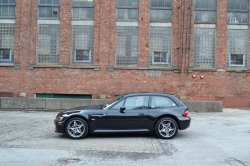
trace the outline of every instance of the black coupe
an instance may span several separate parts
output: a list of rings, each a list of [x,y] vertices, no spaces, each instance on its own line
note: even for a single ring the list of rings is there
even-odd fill
[[[66,110],[59,113],[54,121],[56,128],[55,132],[66,133],[69,137],[74,139],[83,138],[89,133],[119,132],[121,133],[130,132],[155,132],[159,138],[170,139],[176,136],[178,130],[183,130],[189,127],[191,119],[188,115],[188,108],[173,95],[162,93],[130,93],[132,94],[121,95],[105,105],[79,107]]]

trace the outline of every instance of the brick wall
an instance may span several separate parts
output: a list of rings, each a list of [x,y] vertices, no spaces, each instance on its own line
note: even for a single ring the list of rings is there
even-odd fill
[[[92,94],[95,99],[99,98],[99,94],[106,94],[107,98],[112,98],[116,95],[130,92],[151,91],[161,92],[166,88],[164,92],[174,94],[178,97],[185,96],[187,100],[191,100],[195,97],[212,97],[219,101],[223,101],[225,107],[226,103],[228,97],[244,98],[244,104],[248,98],[248,107],[250,98],[250,71],[226,71],[227,43],[227,0],[217,0],[216,49],[216,70],[210,71],[193,71],[188,73],[184,68],[181,73],[168,69],[149,69],[149,31],[150,33],[149,18],[150,13],[149,4],[149,0],[140,0],[139,12],[138,55],[138,64],[137,68],[127,68],[119,69],[115,68],[116,38],[116,0],[95,0],[94,31],[94,52],[93,65],[78,65],[73,68],[71,63],[72,45],[71,4],[71,0],[61,0],[60,27],[60,47],[59,65],[43,67],[35,66],[37,61],[38,30],[37,17],[37,2],[34,0],[16,0],[16,13],[15,58],[15,65],[20,65],[20,68],[8,67],[0,66],[0,92],[12,92],[14,97],[18,97],[20,93],[27,93],[27,97],[33,98],[35,93],[70,94]],[[172,68],[184,67],[184,64],[179,64],[181,56],[178,49],[180,46],[179,32],[180,24],[180,13],[177,7],[181,5],[181,0],[174,0],[173,7],[172,38]],[[193,55],[194,9],[192,5],[191,19],[191,37],[190,60],[186,62],[190,68],[193,66]],[[100,66],[100,70],[93,70],[95,66]],[[200,79],[200,74],[204,75],[205,79]],[[192,74],[198,75],[194,80]],[[138,68],[143,66],[144,69]]]

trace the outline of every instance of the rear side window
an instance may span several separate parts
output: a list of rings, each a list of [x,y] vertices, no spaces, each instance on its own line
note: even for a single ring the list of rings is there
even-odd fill
[[[149,96],[137,96],[133,97],[129,97],[126,99],[124,107],[127,109],[133,110],[142,109],[147,109],[148,107]]]
[[[151,104],[151,108],[165,108],[174,106],[178,106],[169,98],[165,97],[153,96],[152,99]]]

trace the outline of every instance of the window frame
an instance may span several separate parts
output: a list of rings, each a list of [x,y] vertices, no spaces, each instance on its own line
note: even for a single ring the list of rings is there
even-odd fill
[[[228,4],[227,7],[227,24],[230,25],[248,25],[249,23],[249,1],[247,0],[247,10],[243,10],[235,9],[237,10],[233,9],[228,9]],[[228,14],[231,13],[243,13],[247,14],[247,23],[229,23],[228,20]],[[234,4],[234,9],[235,7],[235,2],[237,2],[237,0],[233,0]]]
[[[196,4],[197,0],[195,0],[194,3],[194,23],[197,24],[216,24],[217,22],[217,1],[215,0],[216,5],[214,9],[206,8],[196,8]],[[205,21],[207,22],[197,21],[195,20],[196,16],[196,11],[198,11],[203,12],[201,11],[206,12],[215,12],[215,22],[209,22]],[[206,0],[207,3],[209,0]]]
[[[61,0],[59,0],[59,4],[58,5],[50,4],[40,4],[40,1],[42,0],[38,0],[37,6],[38,4],[37,13],[37,19],[40,20],[60,20],[60,18],[61,10],[60,12],[61,6]],[[51,8],[55,7],[58,7],[59,9],[58,17],[39,17],[40,9],[40,7],[53,7]],[[53,10],[52,13],[53,15]],[[52,1],[53,3],[53,0]]]
[[[165,108],[175,107],[179,107],[179,106],[174,100],[167,96],[153,95],[151,95],[149,101],[149,109],[165,109],[163,108],[167,109]],[[160,108],[154,108],[156,107],[152,108],[152,101],[153,97],[159,97],[166,98],[172,101],[175,105],[176,106],[172,106]]]
[[[245,66],[245,54],[229,54],[229,66]],[[232,56],[233,55],[242,55],[243,57],[243,64],[241,65],[236,64],[232,64],[231,62],[232,58],[231,60]]]
[[[241,12],[246,13],[244,12],[249,12],[249,1],[248,0],[246,1],[247,3],[247,10],[241,10],[235,9],[237,10],[233,9],[228,9],[228,5],[227,8],[227,12]],[[233,0],[234,2],[234,8],[235,6],[235,0]],[[229,0],[227,0],[227,1],[228,1]]]
[[[168,64],[168,52],[155,51],[151,52],[153,53],[152,58],[152,64]],[[161,57],[161,54],[164,53],[166,54],[166,62],[155,62],[154,59],[155,53],[160,53],[160,57]],[[162,58],[160,58],[160,59],[161,59]]]
[[[168,23],[172,23],[173,19],[173,11],[172,11],[173,9],[173,0],[171,0],[171,7],[152,7],[151,4],[152,6],[152,1],[154,0],[150,0],[150,18],[150,22],[156,22],[160,23],[161,22]],[[151,18],[151,10],[158,10],[156,11],[161,10],[168,10],[172,12],[172,17],[171,20],[172,21],[157,21],[159,20],[155,21],[152,21]],[[164,0],[164,4],[165,4],[165,0]],[[158,15],[157,18],[158,20]]]
[[[0,59],[0,61],[11,61],[12,59],[11,49],[9,48],[0,48],[0,52],[2,50],[9,50],[9,59]]]
[[[128,98],[139,97],[148,97],[148,99],[147,108],[142,108],[145,109],[149,109],[150,101],[150,97],[152,96],[148,95],[137,95],[135,96],[129,96],[124,99],[123,103],[123,107],[125,107],[126,109],[127,110],[132,110],[134,111],[138,110],[142,110],[140,109],[128,109],[126,108],[125,105],[127,101]]]
[[[79,6],[73,5],[73,1],[75,0],[71,0],[71,19],[74,20],[94,20],[95,16],[94,15],[95,11],[94,13],[95,4],[95,0],[93,0],[93,6],[90,6],[78,5]],[[81,17],[77,18],[73,18],[73,8],[79,8],[77,9],[84,8],[93,8],[93,18],[92,19],[84,18],[79,18]],[[80,16],[80,11],[79,14]]]
[[[118,4],[118,0],[116,0],[116,21],[119,22],[135,22],[139,20],[139,0],[138,1],[138,6],[119,6]],[[137,19],[130,19],[124,20],[126,19],[121,20],[123,19],[118,19],[118,10],[120,9],[137,9]]]
[[[85,49],[75,49],[74,58],[74,62],[91,62],[91,51],[93,50]],[[76,51],[88,51],[88,58],[90,59],[86,60],[76,60]]]
[[[16,3],[9,3],[3,4],[5,3],[0,3],[0,10],[1,14],[0,19],[15,19],[16,17]],[[15,8],[14,13],[14,17],[8,17],[10,16],[6,17],[2,17],[2,7],[13,7]],[[9,14],[9,8],[8,9],[8,16]]]

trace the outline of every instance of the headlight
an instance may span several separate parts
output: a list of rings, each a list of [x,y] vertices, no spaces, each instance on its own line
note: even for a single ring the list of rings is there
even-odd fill
[[[70,116],[66,114],[62,114],[64,115],[57,115],[56,120],[60,122],[66,117]]]

